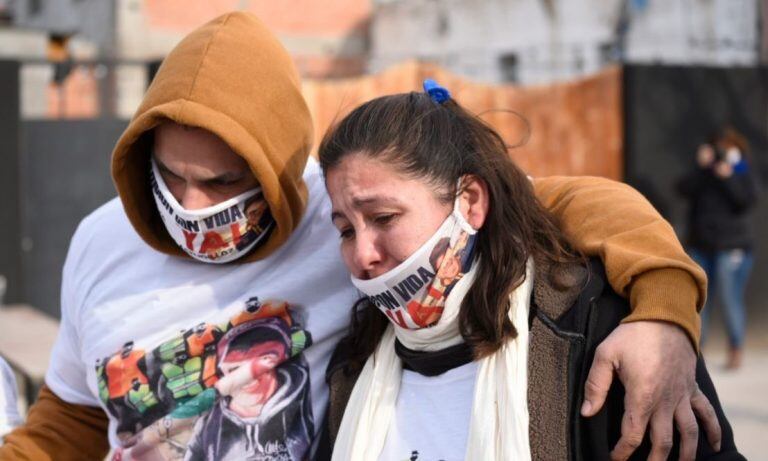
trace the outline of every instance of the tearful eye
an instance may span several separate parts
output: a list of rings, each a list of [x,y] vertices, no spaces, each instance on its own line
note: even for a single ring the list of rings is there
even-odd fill
[[[215,187],[224,188],[231,187],[237,185],[241,182],[241,179],[215,179],[210,182],[211,186]]]
[[[354,230],[350,228],[339,229],[339,235],[342,240],[347,240],[351,238],[354,234]]]
[[[381,225],[386,225],[390,223],[395,219],[396,215],[394,214],[383,214],[375,217],[374,220],[375,223]]]
[[[182,184],[186,181],[184,179],[179,177],[175,175],[169,175],[167,176],[163,176],[163,180],[167,183],[165,184],[172,185]]]

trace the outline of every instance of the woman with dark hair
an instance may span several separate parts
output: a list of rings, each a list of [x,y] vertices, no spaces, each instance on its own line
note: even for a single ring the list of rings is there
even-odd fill
[[[333,207],[332,218],[341,235],[341,253],[355,284],[366,296],[354,306],[352,332],[338,347],[327,376],[331,391],[324,448],[337,460],[440,459],[627,459],[630,455],[663,459],[671,452],[683,459],[741,459],[702,363],[697,367],[698,384],[716,407],[712,408],[700,392],[674,418],[686,437],[663,440],[652,426],[650,440],[632,440],[611,451],[638,414],[624,414],[623,389],[614,385],[595,417],[582,406],[588,380],[593,389],[599,380],[589,372],[597,346],[615,330],[630,306],[609,287],[601,263],[584,258],[570,248],[555,220],[535,198],[530,179],[508,158],[506,145],[496,132],[455,103],[443,88],[425,85],[430,94],[409,93],[378,98],[357,108],[326,135],[318,153]],[[705,441],[687,437],[697,426],[692,413],[700,414],[711,439],[707,419],[716,413],[723,432],[722,447],[710,448]],[[450,270],[456,277],[441,277],[444,264],[458,266]],[[435,248],[447,241],[441,258],[434,256]],[[649,362],[660,359],[648,350]]]
[[[678,190],[689,202],[688,227],[688,245],[691,255],[705,271],[711,283],[710,296],[706,306],[710,306],[715,295],[721,301],[728,334],[729,347],[726,368],[737,369],[741,366],[746,325],[745,289],[753,264],[753,247],[752,214],[760,187],[757,173],[751,161],[748,141],[733,128],[729,127],[698,148],[696,156],[696,166],[678,182]],[[702,331],[706,334],[710,308],[706,307],[702,312]]]

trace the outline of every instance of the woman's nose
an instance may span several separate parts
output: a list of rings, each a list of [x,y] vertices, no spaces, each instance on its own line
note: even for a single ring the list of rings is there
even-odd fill
[[[382,261],[382,255],[375,241],[375,237],[366,232],[361,232],[356,235],[353,259],[357,268],[360,273],[358,274],[359,278],[369,278],[375,276],[370,273],[375,271]]]

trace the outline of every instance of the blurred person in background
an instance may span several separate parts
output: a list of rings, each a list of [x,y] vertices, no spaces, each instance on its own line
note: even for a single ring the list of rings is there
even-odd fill
[[[687,237],[690,254],[706,272],[710,283],[710,295],[702,314],[702,332],[705,339],[713,299],[717,297],[722,305],[729,343],[726,365],[727,369],[738,369],[742,363],[746,324],[745,289],[753,264],[754,235],[752,229],[752,211],[758,198],[759,186],[758,174],[752,164],[748,144],[745,137],[729,126],[707,143],[700,145],[697,151],[695,167],[677,183],[678,190],[689,202]]]
[[[2,445],[4,436],[8,433],[15,427],[22,423],[22,419],[18,412],[17,405],[17,387],[13,371],[4,359],[0,356],[0,445]]]

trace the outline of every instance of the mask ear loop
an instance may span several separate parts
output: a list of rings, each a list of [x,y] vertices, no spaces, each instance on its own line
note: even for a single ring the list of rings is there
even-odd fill
[[[459,205],[459,203],[462,191],[462,175],[457,181],[456,191],[453,210],[452,212],[458,223],[461,228],[470,235],[473,235],[477,233],[477,229],[474,229],[468,222],[461,211]]]

